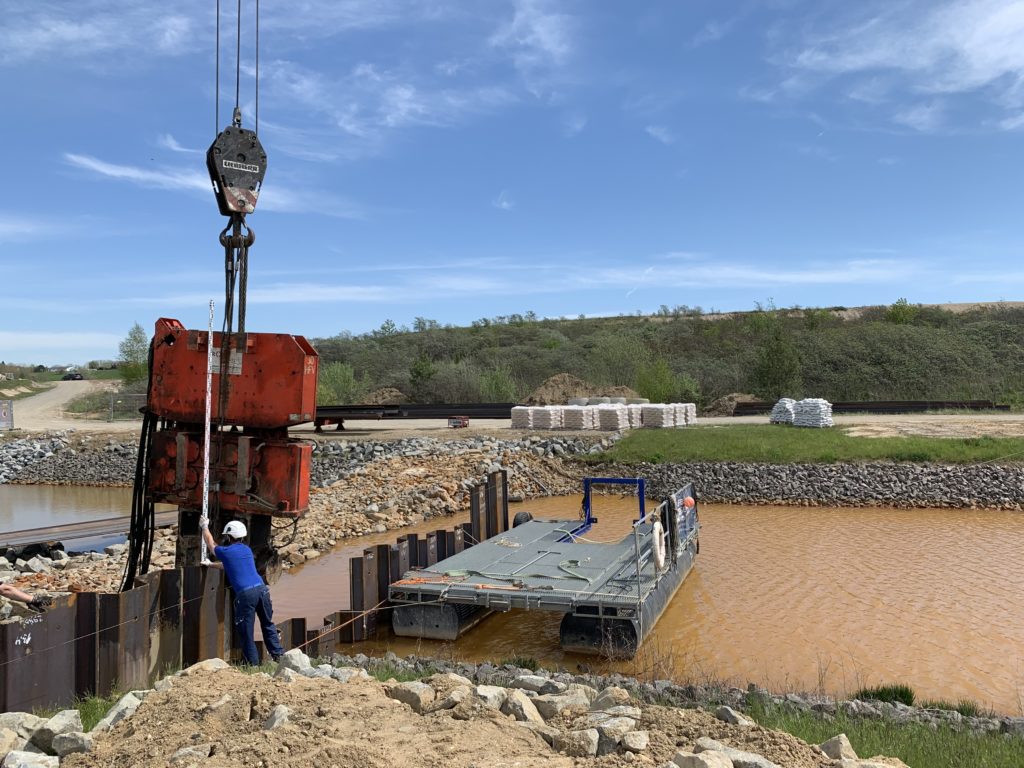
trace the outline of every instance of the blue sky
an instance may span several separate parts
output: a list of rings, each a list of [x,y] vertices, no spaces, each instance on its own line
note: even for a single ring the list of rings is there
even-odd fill
[[[249,286],[249,329],[323,336],[425,317],[452,323],[531,310],[542,316],[603,315],[684,304],[724,310],[752,308],[755,302],[810,306],[1018,299],[1024,278],[1024,44],[1024,0],[840,2],[791,0],[619,2],[608,0],[262,0],[260,135],[269,157],[264,190],[255,215]],[[0,101],[5,109],[0,210],[0,359],[54,363],[116,357],[117,343],[137,320],[148,330],[160,315],[205,328],[208,300],[222,295],[222,254],[216,237],[223,224],[207,179],[203,153],[214,137],[214,1],[4,0],[0,40]],[[229,121],[234,89],[234,3],[224,0],[221,127]],[[252,0],[243,0],[242,102],[245,126],[253,126]]]

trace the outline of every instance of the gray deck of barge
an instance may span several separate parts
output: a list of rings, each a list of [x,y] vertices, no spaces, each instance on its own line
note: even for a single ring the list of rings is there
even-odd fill
[[[659,580],[651,554],[651,522],[644,522],[637,527],[641,544],[639,587],[635,537],[632,531],[616,543],[588,543],[582,540],[561,541],[579,522],[533,520],[452,556],[433,567],[404,574],[406,578],[390,586],[390,599],[401,604],[428,602],[475,606],[502,611],[511,609],[546,610],[567,613],[575,610],[581,605],[594,606],[598,615],[630,616],[655,589]]]

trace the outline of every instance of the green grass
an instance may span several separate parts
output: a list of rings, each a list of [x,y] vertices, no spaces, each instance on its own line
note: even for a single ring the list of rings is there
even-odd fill
[[[859,756],[864,759],[879,755],[899,758],[912,768],[1019,768],[1024,762],[1024,738],[1007,738],[999,734],[977,735],[965,732],[956,732],[946,727],[934,730],[925,725],[914,723],[901,724],[883,720],[850,718],[841,713],[828,721],[815,714],[755,702],[746,712],[762,726],[787,732],[813,744],[819,744],[840,733],[845,733]]]
[[[510,665],[520,668],[535,671],[539,668],[539,663],[534,657],[516,655],[502,660],[500,663],[501,666]]]
[[[924,709],[934,709],[955,711],[965,717],[990,717],[995,716],[994,712],[981,707],[977,702],[969,699],[961,699],[955,702],[944,700],[927,700],[918,704],[918,706]]]
[[[899,702],[912,707],[915,703],[916,697],[913,690],[909,685],[901,684],[890,684],[860,689],[853,694],[852,698],[863,700],[876,700],[890,703]]]
[[[49,384],[41,384],[35,381],[28,379],[16,379],[0,381],[0,389],[5,390],[12,390],[21,387],[28,387],[32,391],[18,393],[12,396],[0,396],[0,399],[7,399],[18,400],[33,396],[50,388]]]
[[[405,682],[422,679],[433,674],[436,670],[429,668],[421,672],[417,672],[413,670],[401,669],[389,662],[383,661],[378,661],[374,663],[371,663],[367,669],[369,675],[381,682],[385,682],[392,679],[398,682]]]
[[[114,691],[109,696],[103,697],[93,696],[77,699],[68,707],[53,707],[36,710],[32,713],[39,717],[48,719],[64,709],[77,709],[81,716],[84,732],[90,732],[95,726],[120,699],[125,692]]]
[[[63,406],[63,410],[69,413],[80,414],[107,414],[110,409],[110,397],[111,393],[106,391],[97,391],[83,394],[71,400]]]
[[[679,463],[701,461],[729,461],[775,463],[823,463],[873,461],[966,463],[986,461],[1024,461],[1024,438],[934,438],[917,436],[889,438],[852,437],[840,429],[808,429],[766,424],[762,425],[700,426],[679,430],[637,430],[629,433],[609,451],[587,458],[592,462],[616,461],[625,462]]]

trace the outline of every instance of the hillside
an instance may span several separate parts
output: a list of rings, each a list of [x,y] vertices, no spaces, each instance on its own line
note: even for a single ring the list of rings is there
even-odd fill
[[[536,319],[530,314],[475,321],[471,327],[442,327],[430,320],[418,319],[415,331],[396,327],[390,321],[374,332],[357,336],[346,334],[314,341],[322,357],[323,402],[357,402],[378,387],[394,387],[414,402],[523,401],[552,374],[569,373],[599,387],[626,386],[653,400],[695,400],[702,404],[732,392],[748,392],[769,399],[779,396],[816,396],[834,400],[909,399],[986,399],[1024,405],[1024,306],[1018,303],[936,306],[913,305],[902,300],[888,307],[797,309],[758,308],[752,312],[705,315],[699,309],[663,307],[657,315],[569,319]]]

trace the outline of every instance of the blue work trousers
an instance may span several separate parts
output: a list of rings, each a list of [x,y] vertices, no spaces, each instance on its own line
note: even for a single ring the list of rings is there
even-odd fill
[[[244,659],[249,665],[256,666],[260,663],[253,635],[255,618],[258,617],[265,646],[272,659],[277,660],[284,652],[280,642],[279,632],[272,619],[273,612],[269,588],[264,585],[244,590],[234,596],[233,605],[234,626],[240,637]]]

